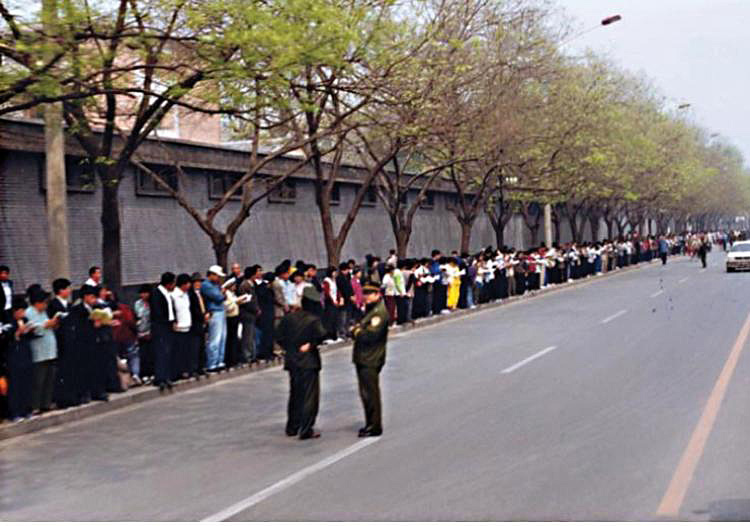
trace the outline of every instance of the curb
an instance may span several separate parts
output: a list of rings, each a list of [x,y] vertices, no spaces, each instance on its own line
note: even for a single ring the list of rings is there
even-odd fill
[[[172,393],[167,391],[163,393],[153,386],[146,386],[120,393],[110,394],[109,402],[93,402],[86,405],[57,410],[21,422],[0,424],[0,441],[6,440],[46,429],[108,413],[137,404],[173,394],[192,390],[248,375],[259,371],[283,366],[283,359],[277,358],[272,362],[237,368],[197,380],[192,378],[175,382]],[[479,305],[474,308],[460,310],[456,312],[437,315],[417,320],[405,325],[393,327],[389,330],[390,335],[405,333],[438,324],[463,318],[478,313],[525,301],[556,292],[586,285],[614,276],[644,268],[660,261],[656,259],[649,263],[642,263],[573,282],[569,282],[507,299]],[[319,347],[321,354],[352,347],[350,340]],[[673,256],[669,259],[674,260],[685,256]]]

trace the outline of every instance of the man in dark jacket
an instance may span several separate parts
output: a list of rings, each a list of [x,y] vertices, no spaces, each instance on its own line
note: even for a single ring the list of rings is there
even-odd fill
[[[262,269],[258,264],[245,268],[244,274],[244,278],[239,285],[238,291],[239,315],[242,328],[242,337],[240,347],[240,361],[243,363],[253,363],[257,362],[257,352],[255,342],[255,331],[256,321],[260,313],[260,309],[255,284],[261,279]]]
[[[189,343],[189,347],[186,351],[188,372],[196,378],[199,378],[202,372],[202,364],[206,361],[201,359],[201,352],[205,343],[205,339],[207,316],[205,305],[200,295],[200,288],[202,281],[202,276],[198,273],[194,273],[191,277],[192,287],[188,290],[189,302],[190,300],[191,325]]]
[[[359,390],[365,413],[365,426],[359,430],[359,437],[381,436],[383,430],[380,393],[379,386],[379,374],[385,363],[389,320],[388,314],[385,304],[382,300],[379,287],[375,285],[368,284],[363,287],[366,314],[354,328],[352,334],[354,338],[353,355],[353,362],[356,367],[359,386]]]
[[[106,390],[106,362],[99,351],[99,330],[101,326],[100,322],[91,320],[91,312],[96,308],[100,291],[98,287],[84,285],[81,290],[81,302],[70,309],[68,318],[63,326],[65,330],[63,335],[65,346],[64,355],[76,365],[68,386],[65,390],[66,399],[70,405],[75,405],[93,400],[108,401]]]
[[[343,306],[339,308],[339,337],[346,337],[353,317],[354,293],[351,283],[351,269],[347,263],[341,263],[339,267],[339,273],[336,279],[336,285],[339,295],[344,301]]]
[[[171,364],[174,341],[174,335],[173,326],[176,320],[174,305],[172,300],[171,293],[174,289],[176,284],[176,276],[170,272],[166,272],[161,276],[160,285],[152,292],[150,300],[151,324],[151,329],[155,355],[155,378],[154,383],[162,392],[166,388],[172,389],[171,376]]]
[[[319,374],[321,367],[321,362],[318,346],[325,336],[326,331],[321,322],[321,311],[320,294],[311,286],[306,286],[301,297],[302,309],[289,313],[282,318],[277,327],[277,340],[285,351],[285,368],[290,374],[290,392],[288,406],[288,418],[285,432],[289,437],[298,435],[301,440],[319,438],[320,434],[313,428],[318,411],[319,401]]]

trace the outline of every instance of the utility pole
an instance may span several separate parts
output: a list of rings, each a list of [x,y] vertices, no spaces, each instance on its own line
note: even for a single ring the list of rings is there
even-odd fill
[[[65,152],[62,107],[62,102],[45,104],[44,109],[45,139],[46,195],[48,230],[48,266],[51,280],[62,277],[70,278],[69,237],[67,215],[67,191],[65,161]],[[43,0],[43,23],[45,32],[48,37],[59,36],[58,25],[57,0]]]
[[[553,242],[552,233],[552,219],[551,221],[552,209],[551,204],[548,203],[544,205],[544,226],[545,244],[548,249],[552,247]]]

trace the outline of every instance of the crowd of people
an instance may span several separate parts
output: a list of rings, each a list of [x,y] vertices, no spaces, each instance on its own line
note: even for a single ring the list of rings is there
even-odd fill
[[[377,287],[384,300],[389,325],[400,324],[496,301],[659,258],[665,265],[670,255],[695,253],[703,246],[721,245],[726,249],[737,236],[734,232],[653,237],[633,235],[610,241],[565,244],[520,251],[510,247],[488,248],[476,254],[443,253],[435,249],[429,258],[399,259],[393,250],[386,258],[368,254],[361,263],[352,260],[324,269],[303,261],[284,260],[270,273],[257,264],[243,268],[235,262],[227,274],[221,266],[211,266],[205,274],[165,272],[157,285],[143,285],[131,307],[103,282],[100,267],[91,267],[88,280],[74,292],[72,282],[62,277],[51,284],[51,293],[36,283],[22,293],[14,290],[9,267],[0,265],[0,395],[5,393],[2,416],[16,422],[50,410],[108,400],[109,394],[144,384],[169,391],[179,379],[198,378],[263,361],[275,361],[283,352],[284,335],[276,331],[283,317],[299,310],[313,297],[319,301],[324,344],[351,338],[353,330],[366,314],[367,288]]]

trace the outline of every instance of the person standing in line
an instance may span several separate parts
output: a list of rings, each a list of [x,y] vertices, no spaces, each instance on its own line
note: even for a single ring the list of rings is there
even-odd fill
[[[383,433],[381,403],[379,383],[379,375],[385,363],[389,320],[387,311],[381,296],[379,287],[374,285],[365,285],[363,289],[366,306],[366,313],[362,320],[354,327],[352,335],[354,339],[353,354],[353,359],[356,369],[361,400],[363,404],[365,416],[365,426],[359,430],[359,437],[368,437],[379,436]]]
[[[151,296],[151,326],[155,356],[155,377],[154,384],[161,391],[172,388],[172,354],[174,350],[174,327],[176,320],[175,308],[171,293],[175,289],[176,277],[172,272],[167,272],[161,275],[160,283],[153,292]]]
[[[100,337],[99,330],[102,326],[101,320],[92,320],[91,315],[97,306],[100,291],[98,287],[84,285],[81,289],[81,302],[71,308],[69,316],[69,322],[65,324],[64,340],[65,346],[64,354],[72,359],[77,365],[75,388],[70,387],[75,390],[76,398],[74,405],[81,403],[87,403],[92,400],[109,401],[106,391],[106,361],[102,359],[102,355],[99,343]]]
[[[320,294],[310,284],[304,289],[301,301],[301,309],[291,312],[282,318],[277,328],[277,340],[285,351],[285,362],[284,369],[288,371],[290,379],[290,388],[287,412],[286,436],[298,436],[302,440],[320,438],[320,433],[313,429],[319,406],[319,392],[320,388],[319,377],[321,362],[318,346],[326,336],[327,332],[322,323],[321,316],[322,311]]]
[[[203,364],[205,364],[205,343],[206,327],[209,317],[205,304],[200,292],[201,285],[203,280],[201,274],[197,272],[191,276],[191,286],[188,291],[188,295],[190,302],[191,322],[191,326],[189,342],[189,347],[186,351],[189,374],[198,380],[203,373],[204,374]]]
[[[240,321],[242,328],[242,336],[240,344],[240,358],[243,363],[253,363],[257,362],[257,352],[255,342],[255,332],[256,322],[260,314],[260,309],[257,295],[255,287],[255,281],[261,278],[261,267],[256,265],[245,268],[242,282],[240,284],[238,292],[240,301],[239,308]]]
[[[336,280],[336,287],[342,303],[338,310],[339,319],[338,326],[338,337],[344,339],[348,333],[352,321],[353,315],[354,293],[351,282],[351,270],[348,263],[342,262],[339,267],[339,271]]]
[[[212,373],[225,366],[224,359],[227,332],[224,302],[224,293],[221,287],[221,280],[226,276],[220,266],[214,265],[209,268],[207,275],[201,286],[200,293],[210,315],[208,326],[208,339],[206,349],[206,372]]]
[[[97,266],[91,266],[88,272],[88,278],[84,284],[93,287],[100,287],[102,282],[102,272],[101,267]]]
[[[57,362],[57,342],[54,331],[59,325],[60,317],[49,318],[46,311],[49,293],[41,290],[33,290],[30,299],[30,306],[26,309],[25,318],[34,326],[33,337],[30,341],[33,365],[32,409],[34,414],[49,411],[52,407],[53,392],[55,385]]]
[[[225,348],[225,362],[227,368],[234,367],[240,364],[239,349],[239,327],[240,323],[239,310],[236,293],[239,283],[233,281],[232,283],[224,285],[225,295],[224,305],[226,314],[226,320],[227,334]]]
[[[174,333],[174,343],[171,364],[171,372],[170,379],[175,380],[181,378],[187,378],[192,374],[191,367],[192,336],[191,331],[193,324],[189,291],[192,287],[190,276],[184,273],[177,276],[175,288],[170,292],[174,307],[175,314]]]
[[[10,314],[10,318],[6,324],[0,323],[5,328],[3,336],[10,339],[7,351],[8,381],[8,416],[12,422],[18,422],[30,417],[32,411],[33,369],[32,352],[30,346],[30,341],[33,337],[34,325],[30,324],[25,317],[28,305],[23,295],[14,295],[10,297],[10,308],[6,309]]]
[[[153,349],[151,343],[150,301],[151,289],[150,285],[143,284],[139,290],[139,298],[134,305],[134,311],[136,318],[136,327],[138,344],[141,378],[144,382],[153,377],[154,371],[154,364]]]
[[[57,365],[57,375],[53,397],[54,402],[58,408],[68,407],[73,397],[69,394],[68,385],[74,385],[75,368],[79,365],[65,355],[64,334],[65,330],[64,325],[69,312],[72,294],[71,283],[68,279],[58,278],[52,283],[54,298],[48,303],[47,314],[50,319],[58,317],[60,321],[55,333],[58,354]]]
[[[276,278],[274,272],[268,272],[263,275],[263,280],[256,280],[255,286],[258,297],[259,306],[261,312],[256,324],[256,329],[258,333],[256,340],[256,346],[258,359],[271,363],[274,359],[273,349],[274,329],[274,294],[272,285]]]
[[[126,303],[116,303],[116,311],[120,314],[116,317],[119,323],[113,327],[113,339],[117,346],[117,356],[124,358],[127,362],[127,366],[131,376],[132,385],[141,385],[142,381],[140,377],[140,360],[136,317],[134,312]],[[116,293],[113,299],[117,300]]]

